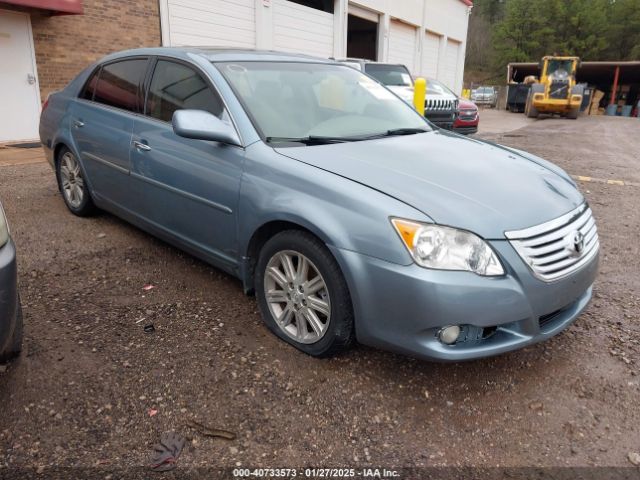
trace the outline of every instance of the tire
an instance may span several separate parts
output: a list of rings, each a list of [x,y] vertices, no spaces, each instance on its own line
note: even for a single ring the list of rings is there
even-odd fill
[[[348,287],[337,262],[323,243],[310,233],[297,230],[287,230],[279,233],[266,242],[260,252],[255,273],[255,288],[258,304],[265,324],[277,336],[307,354],[317,357],[330,357],[346,349],[354,342],[354,317]],[[285,264],[289,265],[289,275]]]
[[[575,120],[576,119],[578,118],[580,110],[578,109],[572,109],[566,114],[566,118]]]
[[[538,110],[533,106],[533,95],[529,94],[527,98],[527,100],[525,108],[525,115],[529,118],[537,118],[539,114]]]
[[[19,355],[22,350],[23,330],[24,327],[23,322],[22,308],[21,307],[20,300],[18,297],[18,307],[15,329],[13,333],[13,337],[6,352],[0,352],[0,363],[4,363]]]
[[[75,156],[68,148],[64,147],[60,151],[56,160],[56,175],[60,192],[67,207],[73,214],[81,217],[92,216],[97,210],[93,201],[80,164]]]

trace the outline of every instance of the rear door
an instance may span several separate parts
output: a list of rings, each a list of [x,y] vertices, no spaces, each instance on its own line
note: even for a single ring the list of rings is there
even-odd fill
[[[107,201],[126,209],[135,209],[135,200],[129,181],[131,140],[135,115],[143,111],[143,86],[148,64],[148,58],[128,58],[102,65],[92,74],[78,98],[71,104],[71,131],[93,194],[98,200]]]
[[[189,139],[177,136],[173,131],[171,120],[174,112],[180,109],[197,109],[207,111],[231,124],[230,118],[221,98],[203,73],[191,65],[176,60],[159,58],[156,62],[148,89],[145,116],[137,117],[134,123],[131,176],[138,196],[138,204],[145,219],[166,234],[220,262],[233,266],[237,261],[236,238],[236,210],[244,157],[244,148],[215,142]]]

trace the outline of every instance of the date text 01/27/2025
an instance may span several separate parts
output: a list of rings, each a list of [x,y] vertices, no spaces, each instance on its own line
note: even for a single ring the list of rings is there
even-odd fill
[[[355,468],[306,468],[302,469],[290,468],[257,468],[253,469],[247,468],[237,468],[233,470],[233,478],[294,478],[299,476],[303,478],[313,479],[322,478],[398,478],[400,475],[398,471],[394,470],[375,468],[353,469]]]

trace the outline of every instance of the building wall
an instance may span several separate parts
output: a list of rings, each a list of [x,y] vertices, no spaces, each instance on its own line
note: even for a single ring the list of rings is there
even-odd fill
[[[30,13],[36,59],[38,78],[42,102],[46,99],[49,93],[62,88],[76,75],[87,66],[108,53],[124,49],[161,45],[158,0],[83,0],[84,15],[51,15],[36,9],[13,8],[0,4],[1,8],[17,10]]]
[[[379,61],[398,61],[399,56],[395,55],[391,59],[389,48],[392,21],[397,20],[416,27],[416,50],[414,54],[413,69],[407,59],[405,61],[413,74],[436,78],[444,83],[457,93],[461,93],[462,87],[469,14],[469,7],[462,0],[337,0],[338,3],[350,3],[380,13],[380,36]]]
[[[214,46],[223,45],[308,53],[317,56],[342,58],[347,55],[348,12],[356,7],[367,19],[378,22],[377,60],[404,63],[416,75],[424,75],[440,79],[456,92],[461,93],[464,64],[469,7],[462,0],[334,0],[334,13],[330,14],[284,0],[158,0],[160,5],[163,45],[203,45],[202,39],[212,39],[203,43]],[[229,18],[240,11],[251,11],[251,15],[245,15],[243,24]],[[211,25],[224,25],[225,28],[212,29]],[[185,24],[189,26],[188,32],[184,31]],[[434,46],[437,58],[433,58]],[[433,36],[427,36],[428,30]],[[423,48],[429,49],[423,54]]]

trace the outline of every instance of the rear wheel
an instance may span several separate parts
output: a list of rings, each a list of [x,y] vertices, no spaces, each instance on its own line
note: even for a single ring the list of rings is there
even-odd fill
[[[69,210],[74,214],[82,217],[91,215],[95,213],[96,209],[92,199],[81,168],[77,159],[73,153],[67,148],[63,148],[60,152],[56,164],[56,170],[59,187],[66,205]]]
[[[294,230],[279,233],[269,240],[261,250],[256,269],[255,286],[258,303],[263,319],[270,330],[279,337],[307,354],[318,357],[331,356],[345,349],[353,342],[354,334],[352,306],[347,285],[337,263],[325,245],[310,233]]]
[[[566,116],[569,119],[577,119],[579,115],[579,109],[573,109],[569,111]]]

